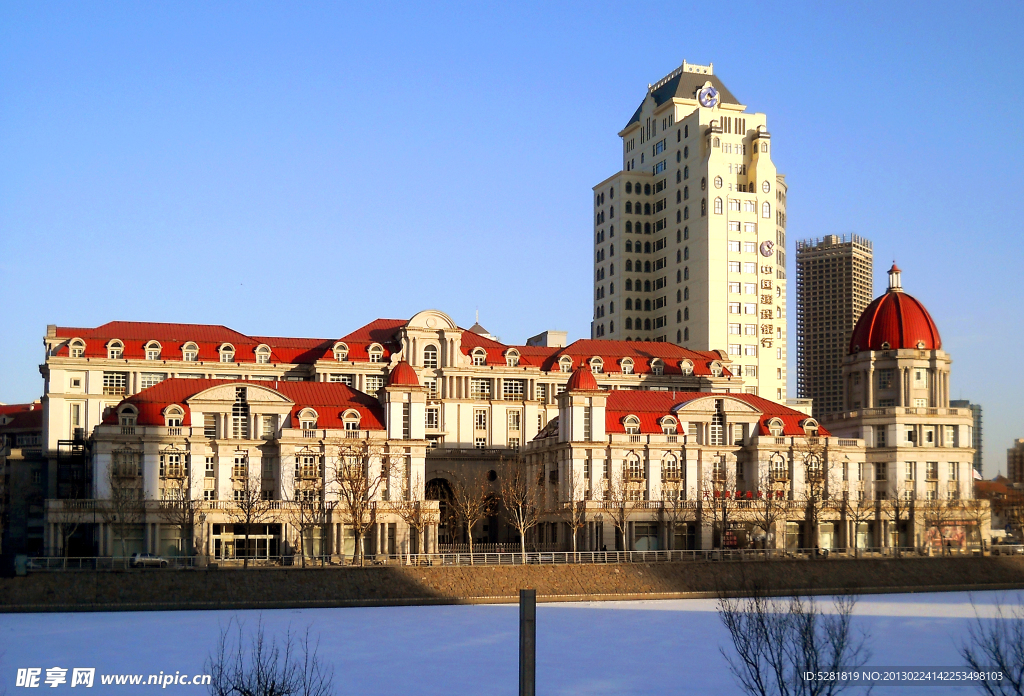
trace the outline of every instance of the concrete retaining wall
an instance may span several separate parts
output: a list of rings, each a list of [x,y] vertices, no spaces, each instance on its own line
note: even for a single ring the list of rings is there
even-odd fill
[[[756,580],[779,592],[838,593],[918,592],[1024,588],[1024,557],[913,558],[898,559],[754,561],[603,565],[444,567],[395,566],[362,568],[211,570],[159,570],[35,572],[26,577],[0,579],[0,612],[222,609],[480,603],[516,602],[519,588],[536,587],[539,601],[567,601],[674,598],[713,596],[719,590],[741,593]]]

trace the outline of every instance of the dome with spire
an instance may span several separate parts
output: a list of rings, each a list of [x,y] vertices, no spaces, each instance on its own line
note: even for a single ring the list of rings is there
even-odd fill
[[[927,309],[916,299],[903,291],[901,283],[901,272],[894,262],[889,272],[889,286],[885,294],[877,298],[865,309],[854,328],[849,347],[850,355],[863,351],[911,349],[941,350],[941,339],[937,328]]]
[[[566,386],[566,391],[597,391],[600,389],[590,368],[584,360],[580,365],[572,374]]]
[[[417,387],[421,386],[415,371],[407,361],[400,361],[393,369],[390,374],[389,381],[389,386],[408,386]]]

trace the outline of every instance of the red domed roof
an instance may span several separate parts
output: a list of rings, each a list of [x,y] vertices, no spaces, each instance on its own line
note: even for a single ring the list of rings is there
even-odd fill
[[[849,347],[849,354],[870,350],[874,351],[890,349],[913,349],[936,350],[941,349],[941,339],[937,328],[927,309],[915,298],[903,292],[900,283],[900,271],[894,263],[890,272],[890,287],[885,294],[877,298],[865,309],[854,328]]]
[[[566,391],[597,391],[600,389],[590,368],[584,360],[580,365],[572,374],[566,386]]]
[[[412,386],[417,387],[421,386],[416,373],[409,363],[405,361],[400,361],[393,369],[390,374],[389,381],[389,386]]]

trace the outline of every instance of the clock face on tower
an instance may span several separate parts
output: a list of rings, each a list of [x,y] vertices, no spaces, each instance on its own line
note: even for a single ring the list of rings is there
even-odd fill
[[[774,249],[774,244],[771,240],[766,240],[761,243],[760,248],[760,252],[762,256],[766,257],[771,257]]]
[[[718,105],[720,98],[719,92],[710,84],[708,82],[698,93],[698,100],[701,105],[707,108],[712,108]]]

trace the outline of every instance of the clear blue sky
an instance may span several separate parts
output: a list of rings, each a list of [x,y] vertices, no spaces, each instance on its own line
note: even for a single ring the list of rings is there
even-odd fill
[[[875,241],[877,290],[892,258],[904,269],[904,287],[928,306],[954,359],[952,395],[979,401],[986,410],[986,476],[1005,468],[1005,449],[1023,433],[1024,371],[1016,363],[1024,338],[1021,190],[1024,3],[725,3],[705,13],[681,3],[410,4],[406,3],[0,3],[0,22],[0,402],[28,401],[41,393],[42,336],[48,323],[92,326],[114,319],[217,323],[251,334],[336,337],[376,317],[404,317],[433,306],[469,326],[478,307],[482,325],[511,343],[550,327],[588,336],[591,311],[591,186],[619,169],[619,131],[653,82],[683,62],[710,62],[731,91],[752,110],[767,112],[778,168],[787,175],[789,260],[796,239],[853,231]]]

